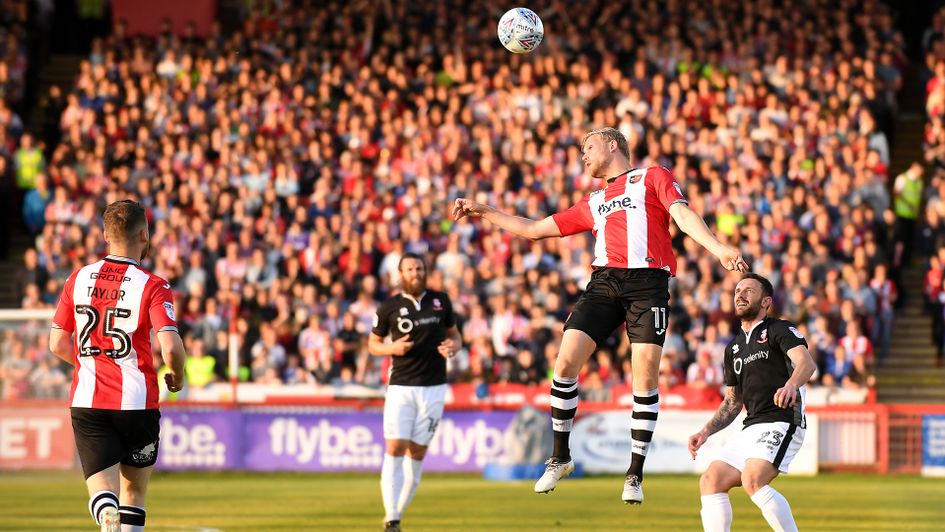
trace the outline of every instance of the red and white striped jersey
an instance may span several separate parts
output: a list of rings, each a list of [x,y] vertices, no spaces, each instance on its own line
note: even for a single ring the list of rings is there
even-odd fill
[[[140,268],[135,260],[110,255],[104,259],[77,270],[67,280],[60,298],[52,326],[74,334],[75,365],[71,395],[71,406],[112,410],[158,409],[158,380],[152,364],[150,331],[177,331],[172,292],[166,281]]]
[[[670,206],[676,202],[688,203],[679,185],[667,169],[657,166],[633,170],[609,182],[605,188],[591,193],[569,209],[552,215],[563,237],[591,229],[595,237],[595,258],[591,266],[633,269],[640,268],[661,268],[675,276],[676,264],[669,232]]]

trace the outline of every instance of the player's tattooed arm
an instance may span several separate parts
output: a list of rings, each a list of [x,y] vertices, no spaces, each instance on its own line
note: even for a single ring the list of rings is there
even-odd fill
[[[706,425],[702,430],[709,436],[728,426],[740,413],[743,406],[743,402],[738,396],[735,386],[729,386],[725,396],[714,416]]]
[[[743,406],[743,402],[739,396],[734,385],[727,388],[726,394],[720,406],[710,421],[698,432],[689,437],[688,447],[693,459],[696,459],[698,451],[711,435],[717,432],[731,424],[741,411]]]

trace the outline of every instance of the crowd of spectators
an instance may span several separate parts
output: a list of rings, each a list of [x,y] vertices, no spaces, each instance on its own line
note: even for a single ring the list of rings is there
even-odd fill
[[[6,255],[10,233],[9,226],[18,222],[16,214],[16,199],[24,194],[28,183],[19,183],[14,175],[15,163],[22,156],[18,140],[24,132],[24,123],[20,114],[26,98],[27,76],[29,61],[26,27],[28,8],[28,0],[0,0],[0,221],[5,227],[4,231],[0,231],[0,256]]]
[[[590,127],[616,126],[628,137],[636,166],[665,165],[677,176],[693,207],[725,241],[740,246],[757,271],[775,283],[779,311],[807,336],[825,384],[855,388],[870,385],[870,367],[886,358],[897,288],[888,276],[895,218],[889,193],[890,138],[905,63],[904,44],[887,6],[878,0],[789,2],[552,2],[541,13],[547,33],[537,53],[518,57],[503,50],[494,35],[498,12],[488,2],[449,0],[435,6],[408,2],[351,2],[249,13],[238,32],[215,27],[207,38],[163,32],[156,40],[126,35],[120,23],[106,39],[96,40],[73,85],[59,95],[58,142],[47,147],[23,212],[36,242],[25,258],[23,308],[49,307],[72,270],[105,254],[100,215],[105,203],[135,197],[149,209],[153,245],[145,266],[172,282],[188,351],[192,387],[223,379],[226,365],[226,332],[232,323],[239,332],[243,380],[272,384],[384,384],[386,360],[367,355],[366,340],[378,302],[396,289],[398,258],[407,250],[428,257],[428,286],[448,292],[458,314],[465,348],[450,364],[451,380],[537,384],[548,378],[566,315],[590,277],[590,234],[531,243],[478,221],[450,222],[451,200],[466,195],[535,219],[565,208],[599,185],[582,174],[579,140]],[[733,316],[732,291],[738,279],[674,229],[679,265],[660,383],[719,388],[723,347],[740,329]],[[620,331],[596,353],[581,380],[589,398],[607,399],[609,386],[630,382],[629,344]],[[20,150],[35,142],[23,134]]]
[[[917,195],[923,203],[917,211],[918,231],[918,256],[927,263],[923,286],[926,308],[933,317],[933,342],[937,348],[937,365],[941,366],[945,357],[945,277],[945,197],[945,8],[941,8],[933,15],[930,26],[923,35],[922,40],[925,61],[921,80],[925,86],[926,122],[923,143],[926,161],[929,171],[928,179],[917,184]]]

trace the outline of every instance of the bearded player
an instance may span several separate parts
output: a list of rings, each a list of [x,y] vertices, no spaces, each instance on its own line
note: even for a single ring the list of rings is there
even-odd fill
[[[803,443],[806,430],[804,385],[808,382],[816,367],[803,336],[792,323],[767,316],[773,302],[773,288],[769,280],[749,272],[736,286],[734,298],[736,316],[741,320],[742,330],[727,346],[724,359],[724,376],[727,393],[716,414],[701,431],[689,437],[689,447],[692,457],[711,435],[728,426],[739,415],[744,404],[747,413],[742,430],[728,442],[700,479],[703,528],[709,532],[729,532],[732,521],[732,508],[727,491],[741,485],[775,531],[797,531],[790,504],[770,483],[781,473],[787,473],[791,462]]]
[[[381,487],[385,513],[385,532],[398,532],[403,514],[419,486],[425,454],[442,416],[447,389],[447,360],[461,348],[461,336],[455,324],[452,304],[447,294],[426,289],[426,267],[421,257],[413,253],[405,253],[399,263],[402,292],[384,301],[377,310],[374,327],[369,337],[368,349],[373,356],[392,356],[391,370],[383,414],[383,428],[386,447],[381,474]],[[385,344],[384,339],[389,336],[392,341]]]

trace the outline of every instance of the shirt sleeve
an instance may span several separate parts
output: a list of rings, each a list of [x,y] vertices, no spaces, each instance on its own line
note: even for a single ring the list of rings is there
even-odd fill
[[[148,307],[149,316],[152,328],[157,332],[164,331],[178,331],[174,306],[173,293],[168,282],[158,278],[152,281],[154,288],[152,289]]]
[[[771,338],[780,350],[786,355],[789,350],[799,346],[809,347],[804,337],[792,323],[781,321],[774,326],[769,328]]]
[[[60,329],[72,333],[75,329],[75,318],[73,294],[75,279],[77,272],[73,272],[67,280],[62,290],[51,327]]]
[[[581,201],[566,210],[553,214],[552,217],[556,224],[562,236],[568,236],[593,229],[594,223],[590,210],[589,201],[589,196],[585,196]]]
[[[671,205],[678,202],[688,204],[681,187],[670,172],[664,167],[659,166],[649,169],[650,175],[654,177],[653,185],[660,203],[668,212]]]
[[[448,296],[444,295],[444,302],[445,314],[443,323],[446,328],[450,328],[456,325],[455,315],[451,301]]]
[[[377,310],[374,319],[373,327],[371,332],[379,337],[384,338],[388,336],[390,332],[390,325],[388,317],[388,310],[387,312],[388,305],[382,303]]]
[[[738,385],[737,375],[734,372],[732,348],[731,344],[725,350],[723,366],[723,371],[724,383],[728,386],[734,387]]]

